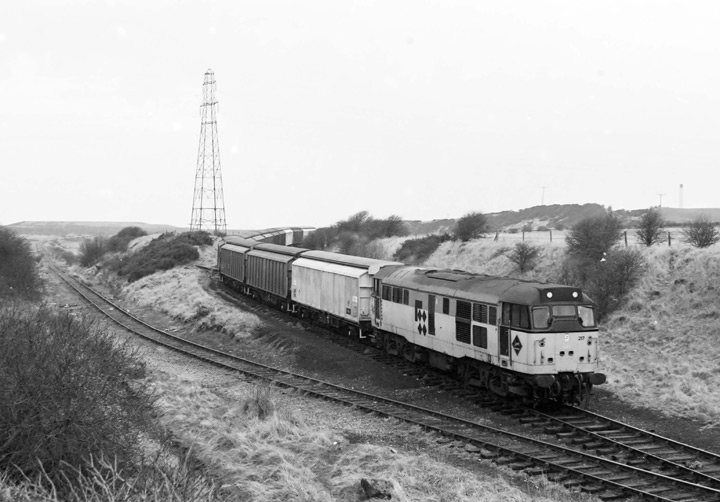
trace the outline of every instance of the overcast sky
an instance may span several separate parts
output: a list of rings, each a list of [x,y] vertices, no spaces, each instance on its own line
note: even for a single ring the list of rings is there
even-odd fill
[[[325,226],[363,209],[380,219],[395,214],[407,219],[457,218],[471,211],[494,212],[544,204],[593,203],[625,209],[680,205],[679,184],[684,184],[683,207],[720,207],[720,1],[599,0],[595,1],[244,0],[202,1],[120,0],[112,1],[26,0],[0,2],[0,225],[26,220],[121,221],[189,225],[198,152],[203,76],[209,67],[215,72],[219,105],[219,142],[228,228],[247,229],[292,225]]]

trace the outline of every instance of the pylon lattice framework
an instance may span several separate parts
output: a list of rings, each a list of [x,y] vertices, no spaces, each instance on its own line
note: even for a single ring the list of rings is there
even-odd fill
[[[225,218],[225,214],[217,126],[217,102],[215,98],[216,83],[213,71],[209,69],[204,75],[203,90],[203,102],[201,106],[201,125],[193,203],[190,226],[190,230],[199,230],[212,231],[216,233],[226,233],[227,228]]]

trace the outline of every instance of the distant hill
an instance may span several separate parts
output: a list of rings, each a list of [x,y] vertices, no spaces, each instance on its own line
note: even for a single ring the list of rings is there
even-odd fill
[[[550,229],[570,228],[583,219],[606,214],[607,208],[599,204],[590,203],[581,205],[577,204],[535,206],[517,211],[505,211],[486,214],[490,227],[492,231],[504,231],[521,228],[528,225],[535,230],[539,227],[546,227]],[[679,208],[668,208],[662,207],[661,212],[668,226],[678,226],[689,222],[701,214],[708,216],[713,221],[720,221],[720,208],[693,209]],[[420,235],[438,233],[452,232],[456,223],[456,219],[441,219],[429,221],[406,221],[409,230],[412,235]],[[634,227],[640,217],[645,213],[648,209],[625,210],[621,209],[613,211],[621,220],[626,228]]]
[[[33,235],[53,235],[62,236],[73,235],[111,237],[124,228],[133,226],[141,228],[150,234],[154,233],[170,231],[183,231],[187,229],[168,225],[156,224],[150,224],[139,222],[71,222],[49,221],[24,221],[5,226],[18,234]]]

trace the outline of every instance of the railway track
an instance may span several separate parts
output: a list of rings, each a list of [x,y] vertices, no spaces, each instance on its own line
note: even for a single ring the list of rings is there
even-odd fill
[[[273,368],[186,340],[151,326],[76,279],[72,278],[56,267],[50,266],[52,270],[99,312],[132,333],[158,344],[225,369],[239,372],[246,376],[272,382],[276,385],[300,390],[310,395],[416,425],[444,436],[480,459],[487,459],[511,469],[533,475],[543,474],[553,481],[594,494],[603,500],[620,500],[635,496],[647,500],[686,502],[684,501],[720,501],[720,489],[712,484],[717,481],[700,470],[687,467],[687,471],[677,469],[678,464],[672,463],[672,469],[653,468],[653,464],[620,461],[626,457],[613,458],[586,447],[590,442],[579,442],[571,446],[558,442],[552,443],[510,431],[484,425],[437,411],[343,387],[305,376]],[[546,427],[556,427],[550,432],[564,440],[573,438],[570,427],[576,426],[575,434],[580,438],[581,434],[603,434],[601,430],[593,431],[586,425],[578,424],[574,416],[565,416],[563,421],[560,417],[544,418]],[[534,417],[522,417],[518,408],[518,419],[532,425],[544,423]],[[647,451],[626,444],[627,451],[634,451],[638,457],[647,457]],[[605,440],[613,435],[606,432],[617,428],[612,424],[606,431]],[[499,408],[500,413],[509,412]]]

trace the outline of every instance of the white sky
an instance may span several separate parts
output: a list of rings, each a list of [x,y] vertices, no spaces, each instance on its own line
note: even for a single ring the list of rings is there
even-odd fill
[[[211,67],[218,81],[220,151],[228,228],[244,229],[291,225],[325,226],[365,208],[380,219],[395,213],[406,219],[456,218],[470,211],[493,212],[549,204],[595,202],[621,210],[658,205],[679,207],[679,183],[684,183],[683,207],[718,207],[720,147],[720,1],[603,0],[596,1],[244,0],[201,1],[121,0],[112,1],[26,0],[0,2],[0,225],[29,220],[135,221],[186,226],[190,222],[198,149],[203,75]]]

